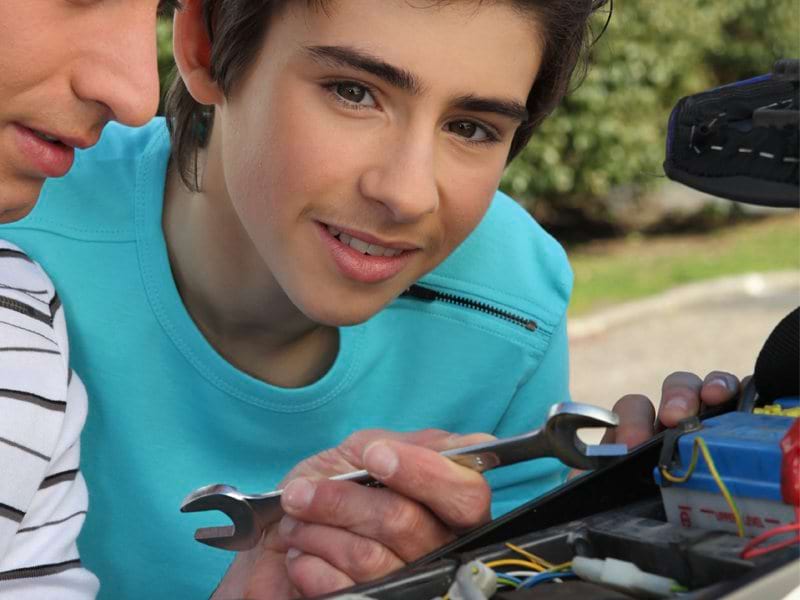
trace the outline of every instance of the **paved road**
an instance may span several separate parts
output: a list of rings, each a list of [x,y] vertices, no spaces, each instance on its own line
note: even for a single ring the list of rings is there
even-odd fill
[[[681,370],[696,372],[702,377],[710,370],[721,369],[743,376],[752,373],[756,357],[764,341],[780,319],[800,304],[800,272],[793,271],[726,278],[687,286],[647,300],[623,305],[570,322],[571,366],[571,385],[573,400],[610,407],[621,396],[627,393],[644,393],[657,403],[662,379],[672,371]]]

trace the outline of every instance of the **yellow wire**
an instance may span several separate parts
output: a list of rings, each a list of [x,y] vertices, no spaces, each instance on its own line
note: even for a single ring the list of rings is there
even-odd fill
[[[680,477],[672,475],[665,466],[661,468],[662,476],[669,481],[673,483],[683,483],[689,480],[689,479],[693,473],[697,463],[698,455],[698,445],[697,440],[700,439],[696,437],[692,449],[692,453],[689,466],[685,474]]]
[[[516,552],[529,559],[531,562],[540,564],[546,569],[552,569],[553,565],[547,561],[536,555],[518,546],[508,542],[506,542],[506,546],[510,549]]]
[[[501,559],[485,563],[487,567],[492,568],[499,566],[507,566],[511,565],[516,566],[523,566],[531,569],[537,572],[542,572],[545,570],[542,566],[529,561],[518,559]]]
[[[557,572],[563,570],[568,569],[572,567],[572,561],[568,561],[563,563],[552,566],[547,572]]]
[[[744,526],[739,512],[734,500],[717,470],[707,446],[705,442],[701,437],[697,436],[694,440],[690,464],[684,476],[677,477],[669,473],[666,468],[662,467],[661,472],[665,479],[673,483],[684,483],[690,478],[696,466],[698,455],[698,447],[702,454],[707,464],[711,475],[718,487],[734,517],[739,537],[744,537]]]

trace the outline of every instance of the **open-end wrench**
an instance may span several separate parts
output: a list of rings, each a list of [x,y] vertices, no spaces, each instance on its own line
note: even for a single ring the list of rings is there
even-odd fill
[[[586,445],[577,436],[577,431],[582,428],[613,427],[619,424],[616,413],[598,407],[575,403],[560,403],[551,407],[545,424],[538,429],[516,436],[444,451],[440,453],[461,465],[482,473],[488,470],[536,458],[553,457],[571,467],[581,469],[596,469],[627,453],[625,444]],[[280,505],[281,489],[259,495],[244,495],[234,487],[222,484],[214,484],[197,489],[186,497],[181,506],[182,513],[215,510],[225,513],[234,523],[230,526],[197,528],[194,539],[204,544],[232,551],[246,550],[255,546],[264,531],[279,520],[284,514]],[[329,478],[338,481],[350,481],[370,486],[380,485],[365,469]]]

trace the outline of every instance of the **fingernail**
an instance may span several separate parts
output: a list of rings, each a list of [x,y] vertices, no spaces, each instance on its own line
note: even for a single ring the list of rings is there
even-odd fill
[[[386,444],[382,442],[374,442],[367,447],[364,452],[363,458],[366,469],[372,474],[379,478],[387,478],[394,474],[398,466],[398,457],[394,450]]]
[[[689,406],[688,400],[682,397],[674,397],[667,402],[666,407],[671,410],[684,411],[688,410]]]
[[[288,537],[294,530],[298,524],[297,520],[289,516],[284,516],[281,520],[279,524],[279,534],[283,537]]]
[[[292,561],[293,560],[298,557],[301,553],[301,551],[295,548],[291,548],[287,550],[286,555],[286,562]]]
[[[297,510],[301,510],[307,507],[312,501],[315,491],[315,485],[310,480],[303,478],[298,478],[290,482],[283,491],[283,503],[290,508]]]
[[[727,390],[732,390],[732,386],[730,382],[726,379],[722,378],[715,378],[711,380],[705,385],[714,385],[722,387]]]

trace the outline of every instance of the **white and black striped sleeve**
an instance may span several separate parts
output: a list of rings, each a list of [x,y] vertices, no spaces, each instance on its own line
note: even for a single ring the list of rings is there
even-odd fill
[[[52,283],[40,267],[16,247],[0,240],[0,598],[55,598],[74,599],[94,598],[98,589],[97,579],[81,565],[76,543],[88,506],[87,489],[79,468],[80,447],[79,438],[87,413],[86,391],[80,379],[71,371],[64,313]]]

